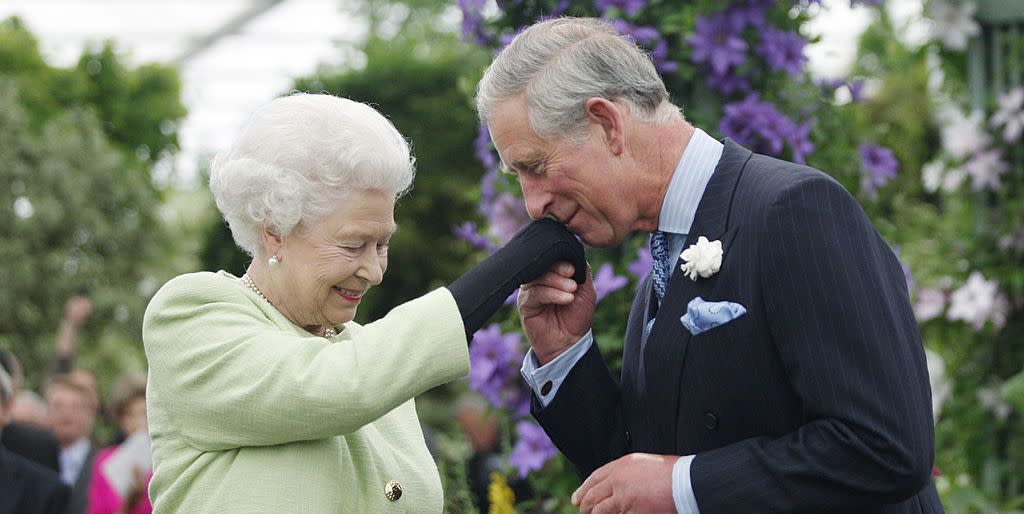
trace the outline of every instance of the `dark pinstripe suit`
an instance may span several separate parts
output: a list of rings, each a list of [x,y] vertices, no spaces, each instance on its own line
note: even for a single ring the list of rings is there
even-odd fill
[[[575,366],[547,409],[534,402],[533,414],[582,475],[628,452],[697,456],[691,466],[692,485],[702,514],[752,514],[764,512],[943,513],[930,476],[933,460],[933,428],[926,362],[900,265],[854,199],[831,178],[815,170],[755,154],[726,139],[724,153],[702,196],[686,246],[702,235],[723,241],[724,257],[719,274],[692,282],[676,267],[647,343],[641,341],[644,314],[654,308],[649,280],[640,287],[628,322],[620,385],[614,383],[595,345]],[[698,295],[709,301],[727,300],[745,305],[748,314],[693,337],[679,322],[688,301]]]

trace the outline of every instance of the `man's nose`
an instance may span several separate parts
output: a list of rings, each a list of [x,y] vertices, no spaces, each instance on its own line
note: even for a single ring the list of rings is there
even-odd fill
[[[529,216],[533,219],[540,219],[546,216],[550,201],[550,197],[538,183],[539,181],[533,178],[529,178],[526,176],[522,176],[520,181],[527,210]]]

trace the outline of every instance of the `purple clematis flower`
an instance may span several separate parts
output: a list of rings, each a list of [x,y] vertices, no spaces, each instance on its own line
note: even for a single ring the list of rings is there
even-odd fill
[[[792,150],[792,160],[799,164],[806,164],[805,158],[815,149],[813,142],[810,140],[809,133],[815,121],[809,120],[801,124],[797,125],[787,138],[787,142]]]
[[[850,80],[846,85],[851,96],[851,103],[861,103],[865,99],[863,91],[865,83],[864,80]]]
[[[490,145],[491,140],[488,127],[483,123],[478,124],[478,134],[474,141],[474,145],[475,155],[479,162],[488,170],[493,169],[497,167],[497,160]]]
[[[653,260],[649,245],[643,245],[637,249],[637,258],[627,265],[627,270],[637,278],[638,283],[642,283],[652,270]]]
[[[899,167],[899,163],[890,149],[882,146],[865,144],[860,144],[859,151],[862,161],[862,166],[865,174],[863,184],[864,188],[871,194],[895,177]]]
[[[795,76],[803,72],[807,57],[803,54],[803,50],[806,45],[807,41],[794,32],[768,28],[761,30],[762,44],[757,51],[773,69],[785,71],[791,76]]]
[[[741,30],[747,26],[752,26],[758,29],[764,28],[766,12],[773,6],[774,2],[771,0],[748,0],[734,4],[726,11],[726,15],[732,18],[731,22]]]
[[[458,6],[464,16],[461,23],[462,41],[472,41],[478,45],[483,45],[487,43],[489,38],[484,30],[484,19],[482,14],[486,1],[484,0],[458,0]]]
[[[610,263],[604,263],[597,271],[593,277],[596,296],[596,303],[600,303],[607,295],[624,287],[628,281],[627,277],[616,275],[612,266]]]
[[[758,152],[779,157],[787,143],[793,151],[794,160],[800,162],[814,148],[808,137],[812,123],[808,122],[798,125],[782,113],[772,103],[760,101],[757,94],[752,94],[742,101],[724,105],[725,116],[720,120],[719,129],[724,135],[733,139],[738,143],[751,148]]]
[[[515,234],[530,222],[530,218],[523,200],[505,191],[496,195],[488,211],[488,217],[489,226],[488,235],[504,246]]]
[[[452,226],[452,231],[455,236],[467,242],[476,249],[493,252],[496,248],[486,237],[479,232],[475,223],[466,221],[462,225]]]
[[[518,469],[520,478],[525,478],[530,472],[541,469],[546,462],[557,454],[555,447],[541,427],[534,423],[527,421],[522,421],[516,424],[517,440],[509,457],[509,464]]]
[[[667,43],[655,27],[647,26],[637,26],[623,20],[615,19],[610,22],[616,29],[621,34],[631,39],[641,46],[648,48],[655,66],[658,71],[664,73],[675,71],[679,67],[676,62],[667,60],[668,54],[668,47]]]
[[[696,19],[695,34],[686,39],[692,47],[691,59],[697,63],[706,63],[717,75],[724,75],[730,67],[742,65],[746,61],[748,45],[740,36],[742,27],[736,19],[723,13],[707,17],[701,16]]]
[[[523,415],[528,412],[529,393],[520,378],[519,371],[524,355],[521,346],[521,339],[518,333],[503,334],[496,323],[475,332],[470,350],[471,367],[470,376],[470,388],[482,394],[494,407],[511,409],[518,415]]]
[[[594,7],[600,12],[603,17],[611,7],[616,7],[625,12],[628,17],[635,17],[640,10],[646,6],[648,0],[594,0]]]
[[[752,90],[750,84],[746,77],[738,75],[731,69],[724,75],[719,75],[713,72],[707,76],[707,82],[708,86],[726,95],[731,95],[737,93],[748,93]]]
[[[902,260],[900,248],[899,246],[890,246],[901,266],[908,291],[912,293],[915,291],[916,285],[910,266],[906,262]]]

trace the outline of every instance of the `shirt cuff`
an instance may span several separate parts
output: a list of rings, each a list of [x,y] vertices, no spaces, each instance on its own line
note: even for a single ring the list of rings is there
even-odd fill
[[[560,386],[572,369],[593,344],[593,338],[592,331],[588,331],[583,337],[553,360],[545,365],[539,367],[532,348],[527,353],[520,371],[523,378],[533,391],[542,407],[546,407],[554,398]]]
[[[678,514],[699,514],[699,511],[694,493],[692,487],[690,475],[690,470],[691,464],[695,455],[684,456],[679,458],[673,467],[672,476],[672,490],[673,498],[676,508]]]

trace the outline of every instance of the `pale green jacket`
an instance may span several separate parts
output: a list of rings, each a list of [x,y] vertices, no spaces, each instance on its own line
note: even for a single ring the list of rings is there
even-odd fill
[[[443,498],[439,474],[424,441],[413,398],[431,388],[468,374],[469,366],[468,346],[458,309],[448,289],[441,288],[395,308],[381,320],[363,326],[348,322],[332,341],[312,335],[295,325],[230,274],[203,272],[176,277],[161,288],[149,304],[144,318],[143,337],[149,368],[147,403],[155,469],[149,491],[155,513],[441,513]],[[393,480],[401,484],[402,496],[394,502],[385,497],[385,484]]]

